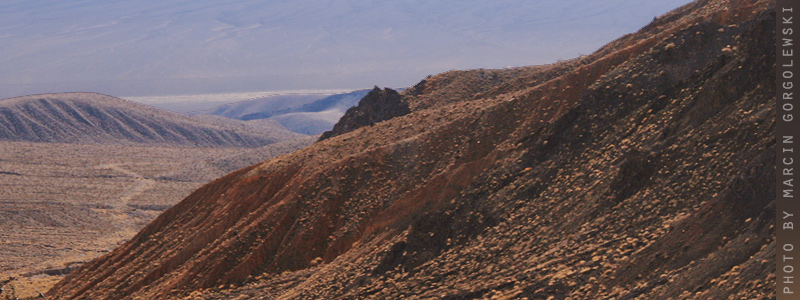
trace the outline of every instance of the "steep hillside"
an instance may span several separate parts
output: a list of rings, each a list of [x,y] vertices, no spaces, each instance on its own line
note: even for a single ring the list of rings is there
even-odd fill
[[[457,71],[434,76],[399,95],[411,112],[338,135],[303,149],[233,173],[204,186],[152,222],[135,237],[108,255],[84,265],[47,293],[58,299],[244,299],[249,298],[300,299],[748,299],[767,299],[774,291],[775,223],[774,148],[774,48],[774,15],[771,1],[708,0],[695,2],[658,18],[638,32],[613,41],[592,55],[548,66],[498,70]]]
[[[276,122],[269,123],[263,122],[258,123],[220,120],[205,120],[168,112],[132,102],[104,95],[91,93],[62,93],[25,96],[0,100],[0,140],[11,141],[80,143],[99,144],[130,144],[194,146],[213,147],[256,147],[303,136],[286,130]]]

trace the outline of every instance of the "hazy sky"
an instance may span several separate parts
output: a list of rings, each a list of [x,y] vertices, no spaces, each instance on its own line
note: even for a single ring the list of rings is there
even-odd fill
[[[119,96],[163,95],[305,89],[362,89],[375,85],[401,87],[412,85],[428,75],[453,69],[488,68],[542,64],[590,53],[611,40],[646,25],[655,17],[688,2],[684,0],[560,0],[556,1],[516,0],[495,1],[475,0],[313,1],[213,0],[133,0],[121,1],[99,0],[3,0],[0,9],[0,98],[36,93],[75,91],[93,91]]]

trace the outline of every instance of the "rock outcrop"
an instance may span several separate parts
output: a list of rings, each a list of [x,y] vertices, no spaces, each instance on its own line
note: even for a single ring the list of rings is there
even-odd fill
[[[358,105],[347,110],[338,123],[336,123],[331,131],[324,132],[319,139],[320,141],[352,131],[365,126],[371,126],[378,122],[385,121],[390,119],[408,114],[410,110],[407,103],[403,99],[395,90],[388,88],[380,89],[377,86],[359,101]]]

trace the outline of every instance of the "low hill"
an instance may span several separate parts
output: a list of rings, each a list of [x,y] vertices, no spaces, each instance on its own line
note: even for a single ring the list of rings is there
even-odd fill
[[[138,235],[112,252],[77,269],[47,293],[59,299],[685,299],[768,299],[775,294],[775,50],[775,17],[773,1],[702,0],[677,9],[636,32],[616,40],[588,56],[547,66],[496,70],[455,71],[433,76],[398,95],[410,112],[385,119],[378,109],[353,112],[351,120],[377,120],[353,123],[338,134],[301,150],[234,172],[199,189],[144,228]],[[381,99],[396,99],[387,90]]]
[[[211,120],[187,116],[169,112],[133,102],[105,95],[92,93],[62,93],[25,96],[0,100],[0,140],[13,141],[101,144],[197,146],[206,147],[257,147],[304,136],[288,130],[276,122],[244,122],[233,120]]]

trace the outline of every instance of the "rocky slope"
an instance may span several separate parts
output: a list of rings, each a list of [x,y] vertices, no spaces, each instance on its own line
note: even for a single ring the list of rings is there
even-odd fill
[[[775,289],[774,195],[774,49],[774,17],[771,1],[708,0],[694,2],[658,18],[636,33],[617,39],[589,56],[548,66],[498,70],[457,71],[434,76],[398,96],[410,113],[337,135],[302,150],[238,171],[206,185],[148,225],[137,236],[109,254],[81,267],[47,293],[56,299],[251,299],[728,299],[768,299]]]
[[[244,122],[232,120],[205,120],[169,112],[113,97],[94,93],[63,93],[25,96],[0,100],[0,140],[10,141],[51,142],[94,144],[160,145],[217,147],[255,147],[304,136],[289,131],[276,122]]]

